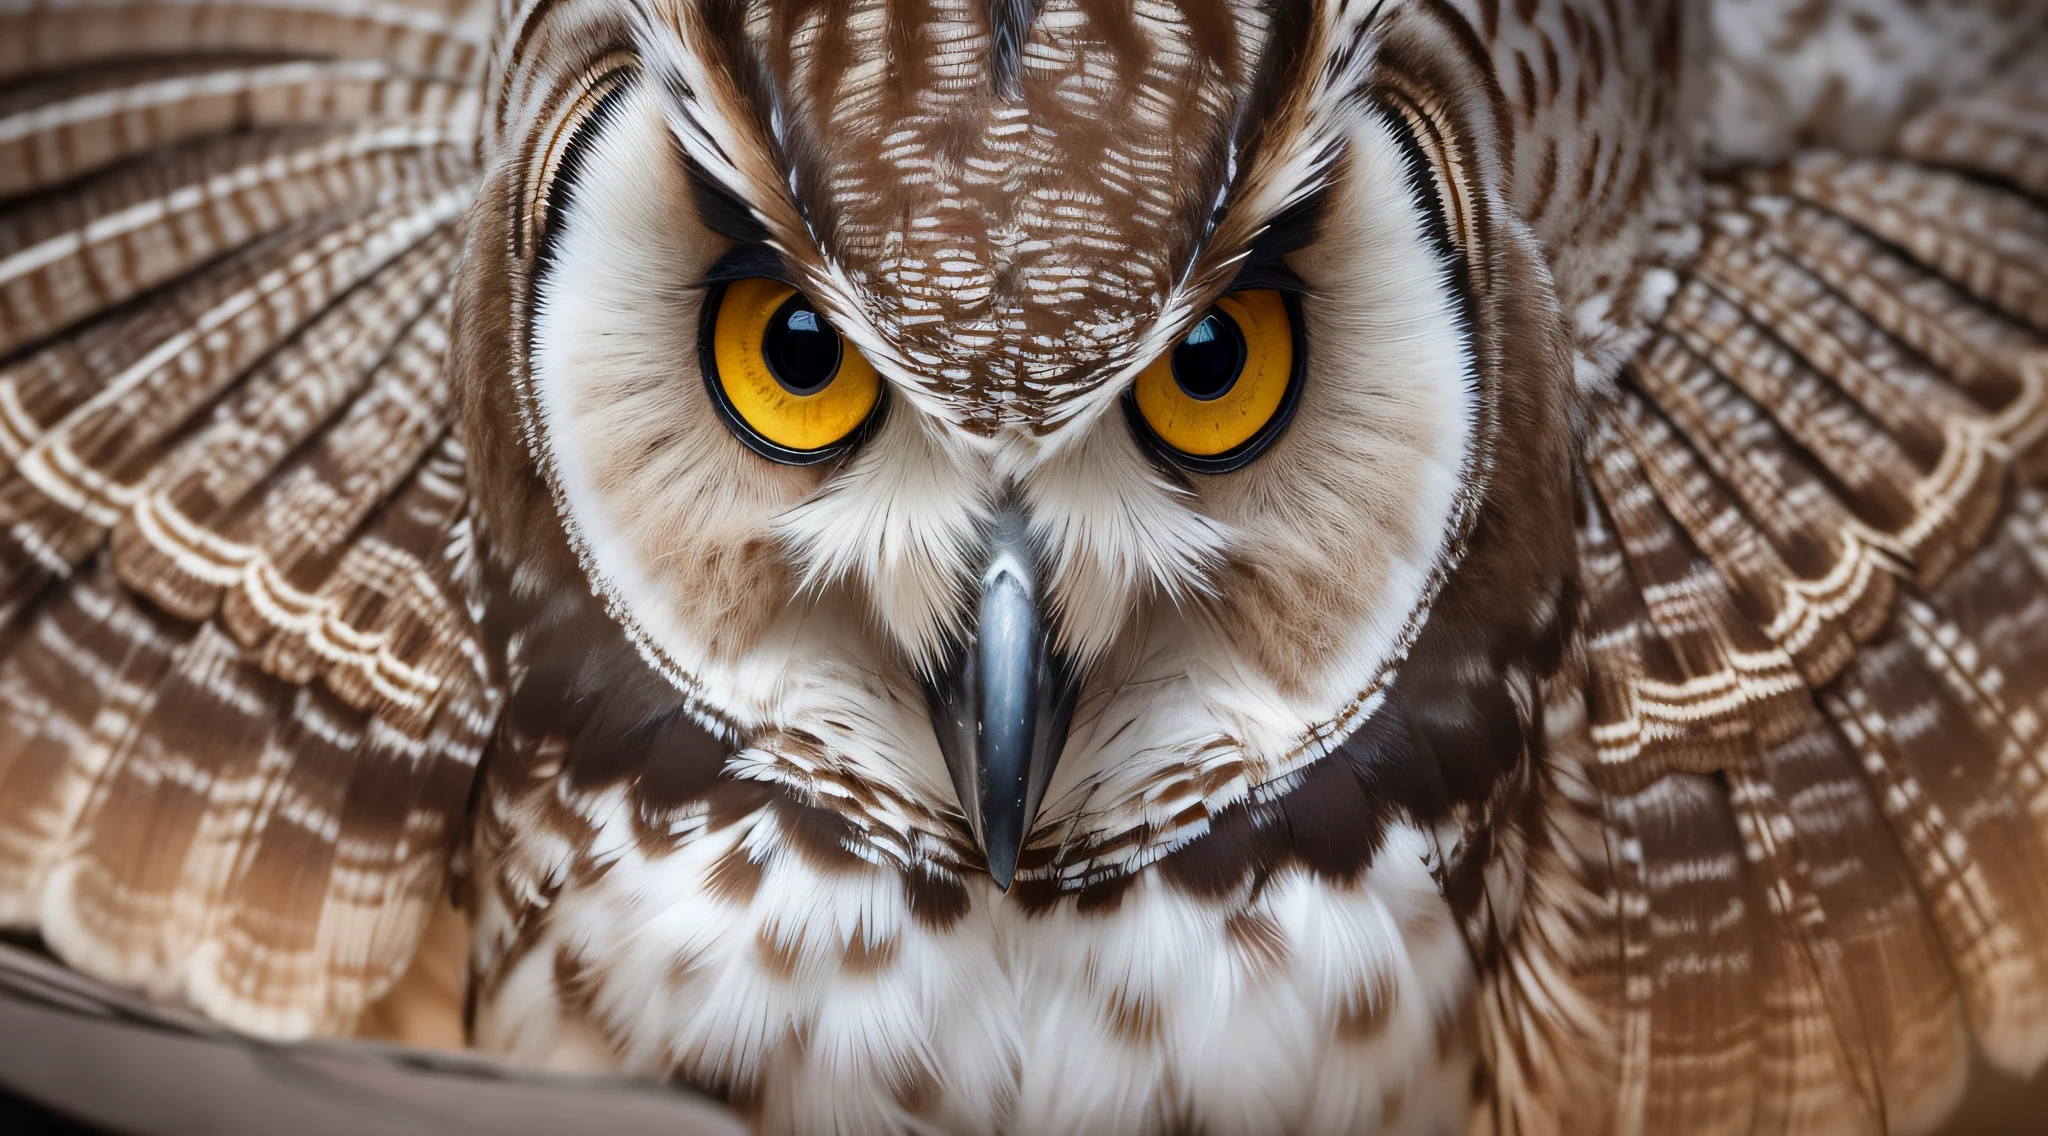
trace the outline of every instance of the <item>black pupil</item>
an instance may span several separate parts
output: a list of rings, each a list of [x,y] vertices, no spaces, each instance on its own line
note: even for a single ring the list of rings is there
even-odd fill
[[[775,378],[784,389],[798,396],[814,394],[830,383],[835,376],[841,360],[841,337],[799,293],[784,302],[770,320],[763,342],[763,353]]]
[[[1230,390],[1242,371],[1246,357],[1246,344],[1242,333],[1235,321],[1221,311],[1213,311],[1193,328],[1172,351],[1170,363],[1173,377],[1182,391],[1193,399],[1207,401],[1219,398]]]

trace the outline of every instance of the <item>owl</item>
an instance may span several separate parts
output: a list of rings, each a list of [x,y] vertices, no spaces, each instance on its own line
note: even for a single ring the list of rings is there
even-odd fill
[[[2017,0],[501,0],[4,0],[0,28],[0,925],[81,974],[257,1038],[398,1037],[702,1090],[762,1134],[1921,1133],[2048,1057],[2048,5]]]

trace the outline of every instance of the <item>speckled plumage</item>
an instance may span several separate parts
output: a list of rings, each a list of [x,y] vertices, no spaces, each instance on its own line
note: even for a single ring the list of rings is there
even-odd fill
[[[524,1062],[676,1079],[718,1094],[763,1132],[1925,1132],[1954,1109],[1974,1059],[2031,1076],[2048,1042],[2048,10],[2026,2],[883,0],[525,0],[500,4],[89,0],[0,8],[0,918],[78,969],[267,1037],[390,1031],[425,981],[402,980],[431,921],[466,954],[467,1041]],[[1027,515],[1060,645],[1085,668],[1071,733],[1007,892],[994,886],[935,738],[920,678],[964,631],[961,594],[997,507]],[[858,448],[824,466],[773,466],[733,440],[695,371],[705,275],[736,256],[798,285],[883,376],[889,410]],[[1299,290],[1309,360],[1298,412],[1269,453],[1231,474],[1184,473],[1145,454],[1116,406],[1134,376],[1244,280]]]

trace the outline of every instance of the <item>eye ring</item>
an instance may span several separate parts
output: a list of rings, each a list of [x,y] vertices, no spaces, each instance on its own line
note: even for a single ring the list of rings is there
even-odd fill
[[[839,439],[814,449],[796,449],[772,440],[753,425],[734,403],[721,378],[717,346],[717,328],[722,305],[730,288],[745,281],[718,281],[708,288],[699,314],[699,369],[708,397],[733,436],[757,455],[782,465],[812,466],[844,456],[874,434],[884,420],[889,402],[887,383],[879,383],[875,403],[861,422]],[[780,368],[770,363],[766,366],[775,384],[790,395],[807,398],[830,385],[831,377],[811,386],[793,385]],[[767,323],[771,326],[797,306],[808,307],[800,291],[781,301]],[[849,349],[841,341],[832,370],[835,376]],[[770,350],[766,328],[758,348],[766,361]]]
[[[1277,288],[1289,325],[1291,359],[1287,381],[1278,404],[1264,424],[1246,440],[1220,453],[1206,455],[1189,453],[1170,444],[1155,430],[1140,407],[1135,383],[1125,390],[1121,399],[1127,423],[1140,443],[1155,458],[1193,473],[1216,475],[1234,472],[1256,460],[1286,431],[1296,413],[1305,379],[1307,352],[1307,338],[1298,292]],[[1218,400],[1230,392],[1231,385],[1225,385],[1207,397]],[[1203,397],[1180,383],[1180,390],[1192,400]],[[1180,350],[1182,344],[1176,344],[1168,353]]]

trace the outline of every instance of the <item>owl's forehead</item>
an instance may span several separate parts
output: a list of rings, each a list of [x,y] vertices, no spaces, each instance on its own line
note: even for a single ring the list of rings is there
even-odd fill
[[[770,0],[750,7],[738,72],[779,152],[815,248],[792,254],[821,256],[906,377],[945,397],[964,418],[988,425],[1041,423],[1060,403],[1128,367],[1163,317],[1213,223],[1270,71],[1272,22],[1264,4],[1189,0],[1047,0],[1032,14],[1028,0]]]

